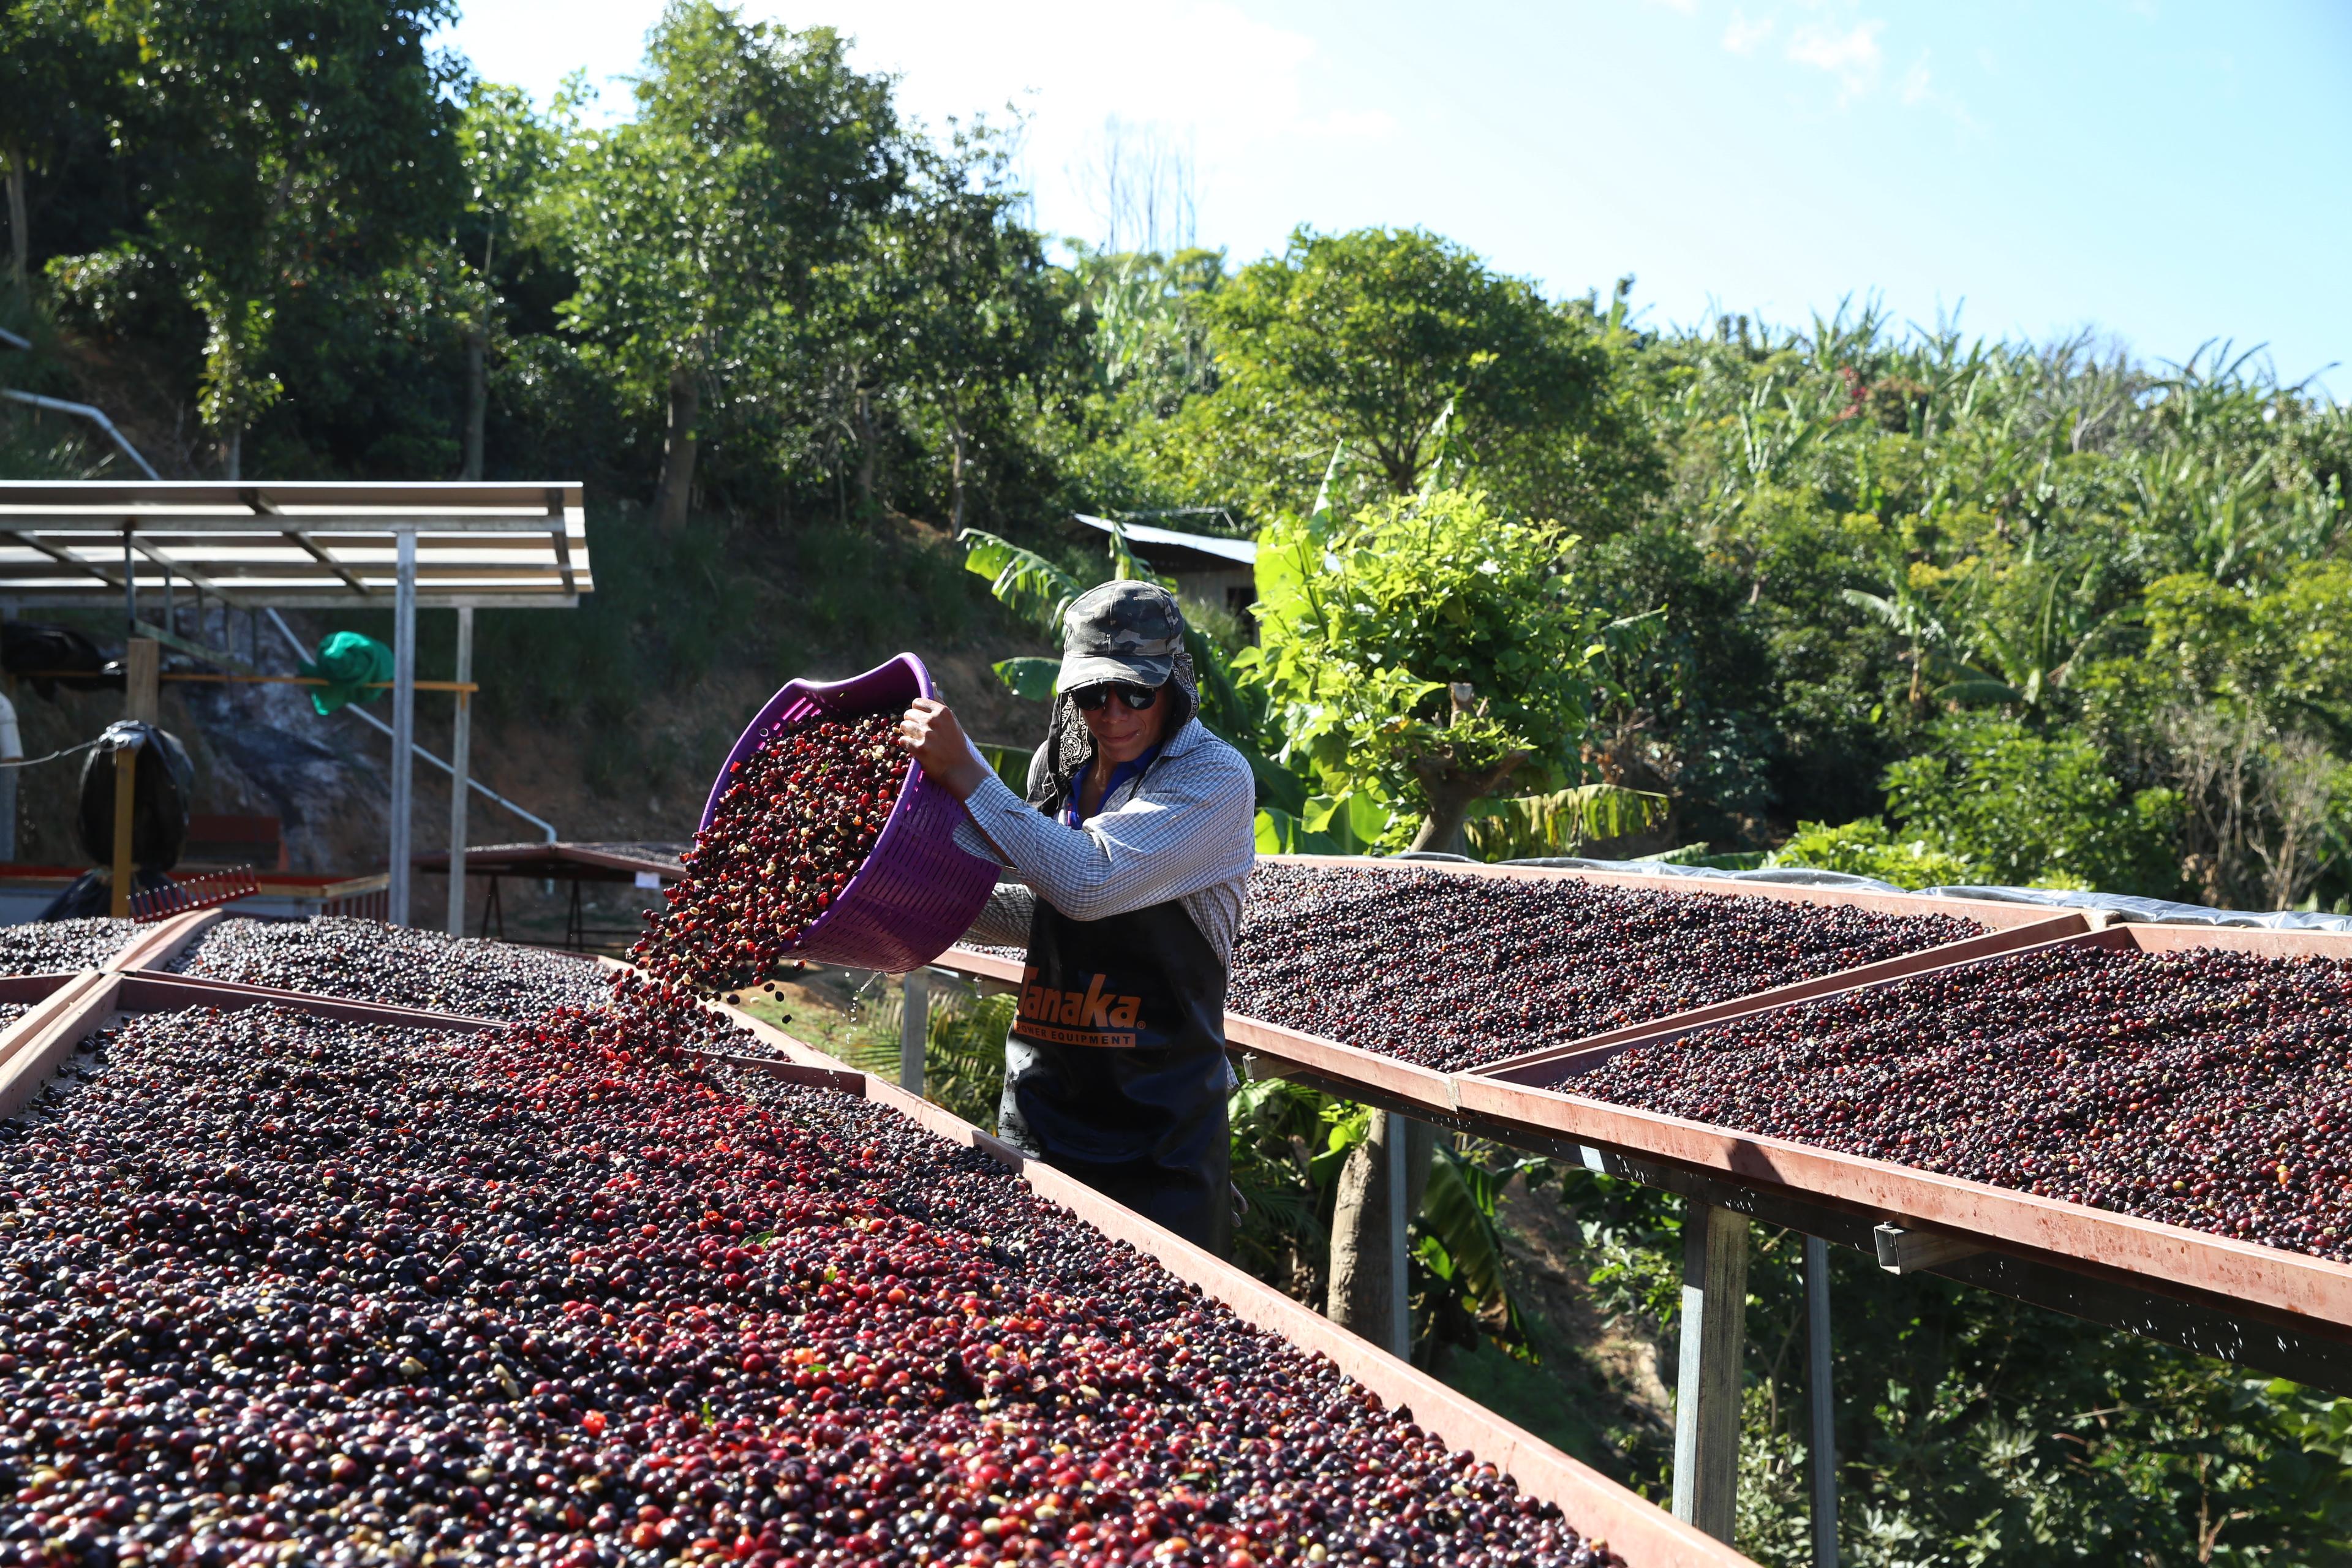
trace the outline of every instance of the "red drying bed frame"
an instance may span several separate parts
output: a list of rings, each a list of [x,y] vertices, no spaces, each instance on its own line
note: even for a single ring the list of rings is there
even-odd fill
[[[1499,1139],[1564,1139],[1647,1155],[1759,1189],[1780,1188],[1909,1228],[1948,1234],[1990,1250],[2115,1278],[2156,1293],[2257,1308],[2332,1338],[2352,1338],[2352,1265],[1986,1184],[1580,1097],[1553,1086],[1630,1046],[1687,1032],[1689,1021],[1670,1023],[1538,1053],[1456,1080],[1464,1110]],[[2215,949],[2273,957],[2352,958],[2352,936],[2334,933],[2183,926],[2116,925],[2046,943],[2155,952]],[[1767,1014],[1799,999],[1759,1000],[1733,1017]],[[1863,979],[1849,990],[1891,984],[1899,974]]]
[[[898,1111],[940,1137],[982,1151],[1003,1164],[1041,1196],[1117,1240],[1126,1241],[1254,1326],[1334,1363],[1341,1372],[1453,1448],[1465,1449],[1514,1479],[1525,1494],[1556,1504],[1569,1523],[1591,1541],[1607,1544],[1634,1568],[1754,1568],[1752,1561],[1412,1366],[1206,1251],[915,1095],[869,1074],[844,1072],[837,1060],[736,1008],[706,1004],[785,1054],[784,1063],[762,1058],[723,1058],[752,1070],[774,1072],[793,1068],[860,1081],[863,1098]]]
[[[2093,919],[2081,912],[1994,901],[1932,899],[1856,890],[1458,862],[1412,862],[1313,856],[1264,856],[1260,860],[1300,865],[1422,870],[1502,879],[1576,881],[1699,897],[1755,896],[1782,901],[1858,908],[1893,915],[1937,914],[1971,920],[1988,928],[1984,934],[1883,963],[1821,976],[1572,1042],[1577,1047],[1668,1023],[1685,1025],[1743,1012],[1767,997],[1792,1000],[1846,988],[1856,980],[1896,968],[1931,966],[2014,950],[2092,928]],[[1224,1016],[1228,1039],[1253,1075],[1307,1078],[1339,1088],[1351,1098],[1435,1121],[1457,1122],[1466,1110],[1454,1080],[1461,1076],[1230,1011]],[[958,947],[940,956],[932,965],[1003,984],[1018,985],[1023,966],[1016,961]]]
[[[1653,1163],[1667,1172],[1834,1211],[1870,1226],[1888,1224],[1961,1253],[1981,1250],[2329,1340],[2352,1342],[2352,1266],[2008,1189],[1579,1097],[1552,1089],[1564,1060],[1597,1061],[1624,1046],[1938,968],[2061,941],[2166,952],[2206,946],[2272,956],[2315,955],[2352,959],[2352,935],[2234,928],[2108,924],[2106,911],[2055,911],[2042,906],[1610,872],[1416,861],[1443,873],[1537,879],[1554,877],[1698,896],[1749,895],[1911,913],[1957,913],[1997,928],[1981,937],[1591,1037],[1467,1071],[1448,1074],[1234,1013],[1225,1016],[1229,1043],[1253,1076],[1285,1076],[1508,1145],[1556,1152],[1578,1148]],[[935,965],[995,983],[1019,984],[1019,962],[958,948]],[[1318,857],[1265,857],[1308,865],[1399,865]]]
[[[1758,1568],[1751,1560],[1671,1516],[1623,1487],[1185,1240],[896,1086],[842,1067],[836,1060],[733,1007],[704,1004],[781,1052],[780,1058],[705,1053],[740,1068],[876,1101],[950,1142],[978,1149],[1000,1162],[1044,1198],[1151,1258],[1257,1328],[1331,1360],[1341,1372],[1448,1445],[1496,1466],[1530,1496],[1552,1502],[1586,1539],[1612,1548],[1634,1568]],[[509,1026],[490,1020],[155,973],[219,915],[219,910],[194,911],[143,931],[105,968],[68,974],[0,977],[0,999],[34,1002],[32,1011],[0,1033],[0,1117],[16,1114],[89,1036],[122,1013],[273,1004],[345,1020],[480,1033]]]

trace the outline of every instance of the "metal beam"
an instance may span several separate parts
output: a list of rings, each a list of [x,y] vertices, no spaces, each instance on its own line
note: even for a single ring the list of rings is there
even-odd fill
[[[410,924],[412,794],[415,674],[415,536],[411,531],[399,534],[394,639],[393,740],[387,920],[397,926]]]
[[[457,694],[450,770],[452,781],[450,814],[447,931],[452,938],[463,937],[466,898],[465,860],[467,848],[470,740],[470,694],[461,691]],[[457,612],[456,680],[460,686],[472,679],[473,610],[460,607]]]
[[[122,585],[121,575],[79,558],[70,552],[51,543],[35,534],[29,534],[15,529],[0,529],[0,536],[75,569],[89,573],[112,588],[119,590]]]
[[[1809,1463],[1811,1474],[1813,1568],[1836,1568],[1838,1558],[1838,1476],[1835,1441],[1829,1259],[1826,1240],[1815,1235],[1804,1237],[1803,1277],[1807,1305],[1808,1350]]]
[[[226,591],[222,585],[208,576],[188,566],[182,561],[153,546],[137,539],[135,533],[131,536],[133,548],[166,570],[165,582],[168,605],[172,574],[175,574],[187,579],[201,590],[226,597]]]

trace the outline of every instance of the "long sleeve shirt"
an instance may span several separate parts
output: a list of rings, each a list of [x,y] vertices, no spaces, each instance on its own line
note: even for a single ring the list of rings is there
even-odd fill
[[[1156,763],[1108,795],[1098,814],[1075,829],[1039,812],[992,774],[965,801],[971,820],[956,829],[960,846],[1008,866],[1018,880],[1001,880],[966,940],[993,945],[1025,945],[1037,896],[1073,920],[1097,920],[1174,900],[1181,902],[1222,960],[1229,963],[1255,850],[1254,784],[1247,764],[1239,753],[1192,719],[1163,746]]]

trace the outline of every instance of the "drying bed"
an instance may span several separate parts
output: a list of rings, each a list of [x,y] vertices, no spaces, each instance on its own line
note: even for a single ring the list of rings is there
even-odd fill
[[[609,982],[592,961],[501,942],[446,935],[370,920],[340,917],[283,921],[230,917],[207,924],[164,968],[191,977],[436,1010],[513,1022],[530,1019],[560,1006],[593,1007],[604,999]]]
[[[9,975],[66,972],[105,964],[129,942],[140,929],[130,920],[99,917],[0,927],[0,974]]]
[[[864,1562],[1594,1562],[1623,1560],[1321,1357],[1251,1326],[1201,1286],[1263,1309],[1241,1278],[1098,1198],[1093,1226],[983,1152],[982,1136],[936,1137],[937,1110],[874,1103],[855,1074],[776,1062],[722,1063],[657,1039],[632,1043],[623,1016],[562,1013],[537,1027],[453,1033],[377,1022],[352,1002],[152,1012],[125,1021],[113,1008],[206,984],[133,974],[80,976],[11,1037],[92,1041],[0,1136],[0,1187],[16,1194],[0,1228],[0,1396],[24,1418],[0,1436],[0,1458],[19,1489],[0,1537],[26,1551],[112,1562],[274,1562],[356,1547],[359,1558],[650,1564],[719,1555],[768,1564]],[[1738,1564],[1740,1559],[1585,1472],[1570,1487],[1634,1563]],[[1558,1478],[1574,1464],[1517,1435],[1501,1455]],[[1459,1429],[1451,1396],[1429,1384],[1426,1396]],[[1160,1248],[1186,1279],[1134,1249]]]
[[[1265,862],[1252,874],[1227,1005],[1245,1016],[1444,1071],[1469,1070],[1520,1054],[1983,935],[1985,926],[1959,912],[1887,913],[1856,905],[1617,886],[1571,877],[1503,878],[1430,866]]]
[[[1881,984],[1629,1047],[1551,1084],[1583,1097],[1790,1140],[2345,1261],[2352,1252],[2352,963],[2323,957],[2280,958],[2207,948],[2150,954],[2135,948],[2063,942]]]

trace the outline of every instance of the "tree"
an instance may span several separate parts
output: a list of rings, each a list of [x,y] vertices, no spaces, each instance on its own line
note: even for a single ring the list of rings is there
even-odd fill
[[[1078,335],[1066,295],[1036,236],[1011,220],[1020,192],[1012,184],[1009,145],[983,124],[956,127],[945,147],[918,144],[907,149],[908,180],[899,200],[866,228],[863,244],[825,279],[828,306],[810,332],[837,364],[833,416],[857,447],[860,501],[871,504],[888,425],[929,435],[930,451],[943,451],[950,528],[960,532],[967,523],[970,494],[986,459],[1023,444],[1035,411],[1075,370]]]
[[[1416,493],[1440,457],[1440,415],[1452,408],[1451,439],[1458,451],[1485,468],[1507,469],[1514,448],[1572,436],[1592,414],[1607,375],[1607,358],[1590,314],[1549,305],[1528,283],[1494,274],[1475,253],[1423,231],[1369,229],[1330,237],[1300,228],[1283,255],[1251,265],[1205,300],[1221,384],[1168,427],[1174,462],[1197,471],[1196,488],[1227,489],[1262,512],[1303,507],[1325,457],[1338,442],[1369,466],[1379,491],[1396,498]]]
[[[667,407],[667,436],[656,512],[664,528],[682,523],[690,504],[705,399],[758,402],[788,375],[793,317],[808,309],[820,270],[841,258],[864,222],[881,210],[904,178],[888,79],[850,70],[844,39],[826,27],[798,33],[769,24],[745,25],[735,13],[704,0],[673,0],[654,31],[636,90],[637,118],[590,143],[569,193],[569,226],[580,288],[565,310],[613,371]]]
[[[1413,847],[1455,849],[1471,804],[1501,790],[1580,783],[1613,623],[1581,600],[1564,560],[1575,539],[1555,525],[1506,520],[1476,491],[1440,490],[1425,498],[1381,501],[1340,523],[1327,512],[1274,522],[1260,536],[1257,572],[1261,643],[1235,659],[1244,677],[1269,695],[1274,730],[1287,738],[1283,760],[1309,768],[1339,797],[1360,793],[1419,823]]]
[[[207,329],[199,413],[219,437],[226,471],[239,476],[244,432],[282,389],[268,363],[279,307],[324,268],[365,272],[408,260],[416,241],[446,232],[457,193],[456,110],[445,95],[446,68],[425,50],[425,37],[456,14],[448,0],[236,0],[198,7],[147,0],[105,11],[109,37],[136,42],[137,131],[168,153],[147,222]]]
[[[114,79],[121,64],[120,41],[92,28],[83,11],[61,0],[8,0],[0,6],[0,176],[5,176],[5,218],[9,238],[9,281],[21,296],[28,285],[31,254],[29,179],[35,168],[74,122],[96,120],[114,106]]]
[[[541,117],[521,89],[493,83],[477,82],[467,91],[458,141],[467,191],[466,211],[478,226],[478,255],[460,252],[468,315],[466,329],[466,410],[461,478],[474,480],[482,478],[488,400],[488,355],[499,302],[495,279],[502,255],[547,195],[562,154],[563,121],[569,120],[569,94],[559,105],[556,123]]]

